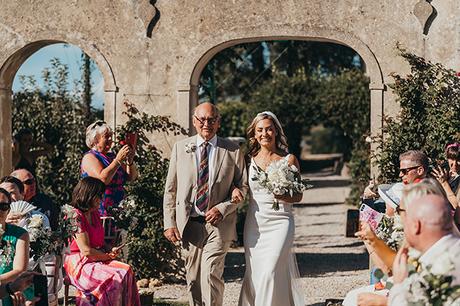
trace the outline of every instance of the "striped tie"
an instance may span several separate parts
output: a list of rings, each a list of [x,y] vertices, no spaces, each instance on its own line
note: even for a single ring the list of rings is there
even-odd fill
[[[208,151],[207,153],[208,142],[204,142],[201,147],[200,161],[198,179],[198,188],[196,200],[196,206],[200,211],[205,212],[208,206],[209,200],[208,180],[209,176],[208,159]]]

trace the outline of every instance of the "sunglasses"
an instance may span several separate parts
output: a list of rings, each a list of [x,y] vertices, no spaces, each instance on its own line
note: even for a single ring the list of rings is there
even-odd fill
[[[196,116],[194,116],[196,120],[200,122],[201,125],[204,125],[206,121],[209,125],[211,125],[215,124],[218,120],[218,118],[212,118],[214,117],[206,118],[199,118]]]
[[[397,214],[399,214],[400,216],[401,212],[405,212],[407,210],[400,208],[398,205],[395,210]]]
[[[407,175],[407,173],[408,173],[412,170],[416,169],[417,168],[421,166],[419,165],[417,166],[411,167],[403,169],[400,169],[400,171],[403,175]]]
[[[91,129],[95,129],[97,127],[102,126],[107,123],[104,121],[96,121],[91,128]]]
[[[2,211],[6,211],[10,209],[10,203],[6,202],[0,202],[0,210]]]
[[[23,184],[28,185],[32,185],[35,181],[35,179],[34,178],[30,178],[24,181],[22,181]]]

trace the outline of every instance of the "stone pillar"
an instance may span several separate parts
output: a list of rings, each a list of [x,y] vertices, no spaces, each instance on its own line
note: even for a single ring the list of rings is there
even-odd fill
[[[12,98],[12,94],[11,88],[0,88],[0,127],[1,131],[0,144],[0,176],[8,175],[12,170],[12,120],[11,110]]]
[[[116,87],[112,89],[105,89],[104,102],[104,121],[106,121],[109,126],[115,131],[117,122],[116,120],[117,116],[117,106],[118,87]]]
[[[370,127],[371,137],[381,135],[383,126],[384,106],[384,98],[385,84],[373,84],[371,83],[369,87],[370,89]],[[371,160],[371,177],[378,177],[379,173],[378,167],[374,164],[374,160]],[[371,152],[375,153],[377,150],[377,144],[373,142],[371,144]]]
[[[177,93],[177,100],[176,111],[177,117],[176,119],[178,123],[189,131],[189,135],[192,135],[194,132],[192,128],[193,127],[192,122],[192,118],[191,113],[196,105],[198,105],[198,86],[196,85],[183,84],[178,86]]]

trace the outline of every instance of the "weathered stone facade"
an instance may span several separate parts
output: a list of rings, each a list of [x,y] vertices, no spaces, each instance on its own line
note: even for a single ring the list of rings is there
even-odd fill
[[[10,170],[11,122],[11,86],[16,71],[26,58],[42,47],[57,42],[66,42],[78,46],[94,59],[103,73],[105,84],[105,118],[113,124],[121,121],[122,101],[127,98],[149,113],[170,115],[185,127],[190,127],[190,111],[197,102],[197,85],[202,69],[213,55],[230,46],[244,42],[275,39],[289,39],[330,41],[348,45],[360,54],[366,64],[366,70],[371,80],[371,125],[373,133],[379,133],[382,114],[394,114],[397,110],[394,98],[386,86],[391,72],[405,73],[408,67],[397,54],[395,46],[399,42],[407,50],[460,71],[460,2],[456,0],[432,0],[431,4],[424,0],[256,0],[161,0],[157,1],[133,0],[0,0],[0,125],[2,129],[0,140],[0,171],[2,175]],[[163,140],[163,147],[167,149],[174,139]]]

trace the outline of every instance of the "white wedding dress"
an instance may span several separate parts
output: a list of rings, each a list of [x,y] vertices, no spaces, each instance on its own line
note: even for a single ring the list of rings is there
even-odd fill
[[[274,196],[266,190],[261,189],[257,181],[253,181],[255,163],[252,159],[249,172],[250,201],[245,223],[244,234],[244,241],[246,265],[246,269],[239,300],[239,306],[305,306],[304,299],[299,280],[299,274],[295,256],[291,250],[293,245],[294,235],[294,218],[292,212],[292,204],[280,202],[278,211],[273,210]]]

